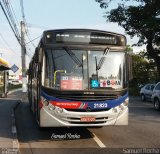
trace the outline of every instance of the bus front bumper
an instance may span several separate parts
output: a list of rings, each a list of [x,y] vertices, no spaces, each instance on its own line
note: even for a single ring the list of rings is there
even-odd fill
[[[117,112],[114,112],[113,109],[107,110],[109,111],[95,112],[75,112],[64,110],[66,109],[60,110],[49,110],[49,107],[45,106],[40,111],[40,127],[68,127],[91,126],[97,126],[115,125],[128,125],[128,107],[126,107],[122,110],[118,110]],[[93,121],[82,121],[82,117],[94,117],[95,120]]]

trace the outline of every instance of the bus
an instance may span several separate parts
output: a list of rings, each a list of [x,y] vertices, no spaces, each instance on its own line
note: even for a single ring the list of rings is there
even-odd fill
[[[129,69],[130,63],[129,65],[128,55],[126,51],[126,37],[123,35],[107,31],[88,29],[57,29],[55,30],[50,30],[44,31],[39,43],[35,51],[35,53],[29,65],[28,74],[28,96],[30,109],[34,114],[40,128],[43,127],[78,127],[83,126],[90,127],[102,127],[108,125],[128,125],[128,100],[129,102],[128,93]]]

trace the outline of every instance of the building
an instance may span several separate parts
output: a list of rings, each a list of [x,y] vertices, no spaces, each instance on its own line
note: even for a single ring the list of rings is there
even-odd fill
[[[8,76],[7,73],[8,75],[8,71],[10,68],[9,63],[7,61],[0,57],[0,96],[2,97],[6,97],[7,95],[7,82]]]
[[[12,70],[12,67],[9,71],[9,80],[17,80],[21,82],[22,80],[22,68],[18,66],[17,65],[17,70],[15,71]]]

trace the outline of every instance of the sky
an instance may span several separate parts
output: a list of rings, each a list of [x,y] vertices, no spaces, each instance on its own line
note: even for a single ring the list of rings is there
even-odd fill
[[[38,43],[40,38],[39,38],[42,34],[44,30],[52,29],[69,28],[87,28],[104,30],[118,33],[125,34],[124,29],[120,27],[114,23],[108,23],[104,17],[103,17],[105,10],[100,8],[98,3],[95,2],[95,0],[47,0],[43,1],[37,0],[23,0],[24,11],[25,17],[28,27],[28,37],[26,37],[27,49],[28,55],[30,56],[26,56],[27,67],[30,60],[34,52],[35,47]],[[7,21],[1,8],[0,9],[0,56],[9,62],[11,66],[15,63],[19,68],[21,65],[21,49]],[[18,29],[20,33],[20,21],[22,20],[22,16],[20,4],[20,0],[8,0],[12,6],[16,19]],[[137,38],[132,39],[126,35],[128,44],[132,45],[137,42]],[[134,46],[134,53],[144,49],[144,47],[138,48]],[[112,3],[111,8],[114,8],[118,3]],[[28,42],[38,37],[32,44]]]

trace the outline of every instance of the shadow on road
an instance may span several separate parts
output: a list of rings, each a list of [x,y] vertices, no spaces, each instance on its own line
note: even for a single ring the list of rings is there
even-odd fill
[[[17,104],[17,101],[13,100],[0,99],[0,137],[8,138],[12,138],[11,128],[12,126],[12,122],[11,115],[13,107]]]
[[[63,140],[75,140],[84,139],[93,138],[93,133],[92,135],[88,129],[84,127],[74,127],[68,128],[64,127],[50,128],[46,128],[40,129],[32,113],[29,108],[29,103],[27,102],[23,102],[16,108],[15,112],[16,120],[16,124],[18,132],[18,139],[20,142],[33,141],[39,141],[52,140],[56,141]]]
[[[145,120],[155,122],[160,122],[160,113],[159,111],[155,111],[153,107],[153,103],[148,101],[145,102],[141,101],[140,97],[130,97],[129,110],[129,116],[134,119],[134,116],[137,120],[138,119],[141,121],[147,121]]]

